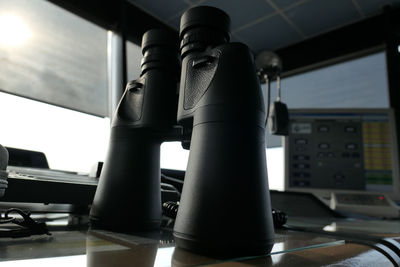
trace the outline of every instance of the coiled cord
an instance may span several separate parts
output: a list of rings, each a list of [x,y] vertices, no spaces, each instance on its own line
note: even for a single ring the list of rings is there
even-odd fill
[[[162,208],[163,215],[170,218],[174,219],[176,218],[179,206],[179,202],[168,201],[168,202],[163,203]]]
[[[27,237],[33,235],[44,235],[42,234],[51,235],[46,225],[44,222],[38,222],[32,219],[29,212],[26,212],[16,208],[12,208],[5,211],[4,216],[0,213],[0,224],[8,224],[10,223],[19,225],[21,227],[14,229],[1,229],[0,234],[0,238],[5,238],[12,237],[10,238]],[[15,213],[21,217],[21,218],[9,216],[13,213]]]
[[[287,214],[283,212],[272,208],[272,214],[274,226],[276,228],[280,228],[285,224],[286,224],[288,218]]]

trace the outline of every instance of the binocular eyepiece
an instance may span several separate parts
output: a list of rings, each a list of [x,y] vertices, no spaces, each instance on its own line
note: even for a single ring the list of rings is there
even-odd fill
[[[141,63],[141,67],[142,71],[141,75],[152,69],[158,69],[163,71],[168,72],[178,78],[180,74],[180,56],[178,52],[178,36],[168,31],[160,29],[153,29],[146,32],[143,36],[141,45],[143,57]]]
[[[190,52],[203,50],[208,46],[214,46],[229,42],[230,38],[230,18],[226,13],[219,9],[206,6],[199,6],[188,10],[182,15],[180,25],[180,46],[182,59]]]

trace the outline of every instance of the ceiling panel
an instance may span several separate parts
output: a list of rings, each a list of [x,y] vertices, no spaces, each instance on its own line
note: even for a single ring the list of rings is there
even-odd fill
[[[156,0],[128,0],[133,4],[154,16],[158,17],[164,21],[166,21],[173,17],[178,13],[184,13],[182,12],[190,7],[189,4],[182,0],[154,1]]]
[[[272,2],[281,9],[282,9],[286,8],[295,4],[299,4],[305,1],[293,0],[273,0],[270,2]]]
[[[206,0],[182,0],[193,5],[198,5],[205,1]]]
[[[243,42],[242,39],[237,36],[233,34],[231,34],[230,38],[230,42]]]
[[[180,25],[180,17],[182,16],[178,15],[167,21],[167,25],[168,24],[179,31]]]
[[[395,4],[399,4],[400,2],[400,0],[357,0],[357,2],[361,10],[364,15],[373,15],[377,13],[383,6],[388,5]]]
[[[209,0],[201,3],[203,4],[201,5],[212,6],[219,8],[223,10],[230,15],[231,19],[231,26],[232,32],[239,28],[255,20],[266,16],[271,14],[275,12],[275,9],[270,6],[265,0],[238,1],[226,0]]]
[[[158,0],[128,0],[133,4],[171,26],[179,31],[180,16],[186,9],[199,5],[209,5],[220,8],[230,15],[232,22],[232,26],[233,40],[241,41],[248,44],[256,54],[261,50],[266,49],[275,50],[308,38],[363,19],[372,14],[376,14],[381,12],[381,7],[386,4],[392,4],[400,6],[400,0],[170,0],[166,1]]]
[[[302,36],[280,15],[276,14],[254,25],[241,30],[235,33],[235,35],[245,42],[251,47],[253,51],[259,51],[265,49],[270,49],[270,50],[290,44],[298,41],[302,39]]]
[[[292,8],[284,12],[287,17],[307,36],[311,36],[348,23],[361,19],[361,16],[352,2],[348,0],[312,0]]]

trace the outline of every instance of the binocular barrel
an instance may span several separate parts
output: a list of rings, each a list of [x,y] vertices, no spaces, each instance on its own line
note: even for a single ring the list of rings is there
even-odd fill
[[[172,127],[176,125],[177,93],[180,65],[177,36],[171,33],[160,30],[150,30],[144,34],[142,42],[142,72],[140,78],[129,82],[118,106],[113,118],[108,152],[95,195],[90,214],[91,227],[123,232],[131,232],[145,230],[158,229],[161,218],[160,163],[160,146],[164,136],[171,132]]]
[[[262,93],[256,73],[252,54],[246,45],[238,43],[229,43],[229,18],[223,11],[210,7],[195,7],[185,12],[182,17],[180,30],[182,65],[178,112],[178,122],[184,125],[191,124],[193,128],[190,149],[190,153],[180,205],[174,227],[174,235],[177,246],[192,251],[222,257],[266,254],[271,250],[274,240],[274,234],[267,175],[265,148],[265,111]]]

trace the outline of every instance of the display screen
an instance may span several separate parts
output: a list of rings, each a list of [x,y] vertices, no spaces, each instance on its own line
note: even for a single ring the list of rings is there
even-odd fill
[[[394,190],[393,150],[392,133],[388,110],[364,111],[325,110],[305,111],[290,111],[290,126],[285,148],[286,152],[288,182],[290,188],[334,189],[390,192]]]

